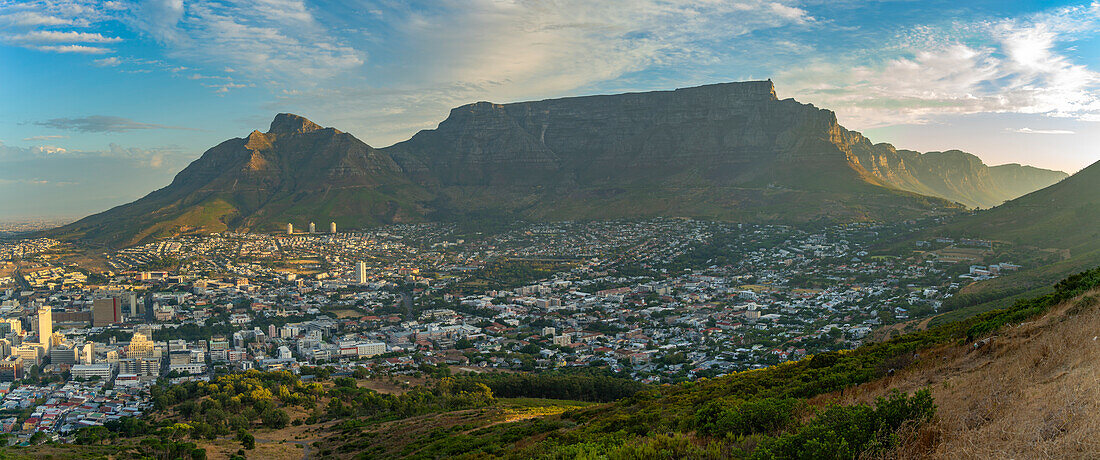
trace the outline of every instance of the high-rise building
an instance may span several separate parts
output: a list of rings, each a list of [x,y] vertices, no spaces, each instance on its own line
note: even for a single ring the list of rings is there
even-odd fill
[[[23,332],[23,325],[21,319],[17,317],[6,317],[4,318],[0,318],[0,331],[8,333],[12,333],[19,334]]]
[[[367,281],[367,276],[366,265],[364,261],[359,261],[356,266],[355,275],[355,282],[361,284],[365,284]]]
[[[81,364],[93,364],[95,355],[94,350],[94,342],[86,342],[82,348],[81,347],[80,358]]]
[[[38,335],[39,343],[47,344],[47,349],[49,346],[50,340],[53,334],[52,325],[52,308],[44,305],[38,308],[37,312],[36,331]]]
[[[140,318],[142,313],[141,303],[139,303],[137,292],[126,292],[122,295],[125,300],[126,307],[124,311],[124,316],[127,318]]]
[[[337,233],[337,226],[335,222],[331,222],[330,225],[330,233],[334,234]]]
[[[93,327],[99,327],[121,323],[122,319],[121,303],[118,298],[111,298],[97,299],[93,301]]]
[[[127,358],[144,358],[157,356],[155,348],[155,343],[149,339],[146,335],[140,332],[135,332],[130,342],[126,352]]]
[[[316,233],[316,227],[314,222],[310,222],[309,225],[309,233],[312,234]]]
[[[292,235],[293,233],[293,224],[291,223],[287,223],[286,232],[288,235]]]

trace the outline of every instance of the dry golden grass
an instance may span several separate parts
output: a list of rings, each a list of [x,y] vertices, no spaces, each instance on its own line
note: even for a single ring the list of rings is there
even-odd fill
[[[844,404],[868,402],[892,389],[910,392],[926,387],[931,391],[938,407],[936,419],[919,430],[904,433],[902,446],[889,457],[963,459],[1100,458],[1100,300],[1099,289],[1057,307],[1040,318],[1017,326],[1006,327],[980,347],[971,344],[946,346],[921,354],[913,366],[890,377],[836,394],[823,396],[814,401],[819,404],[834,401]]]

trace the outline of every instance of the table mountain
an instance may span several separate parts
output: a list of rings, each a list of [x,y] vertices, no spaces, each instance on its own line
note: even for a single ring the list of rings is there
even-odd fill
[[[375,149],[350,135],[291,114],[278,114],[267,131],[220,143],[177,175],[170,185],[143,198],[55,230],[53,235],[126,245],[161,236],[235,229],[272,232],[293,223],[337,221],[343,229],[393,222],[479,218],[570,219],[675,216],[774,222],[798,222],[823,218],[835,220],[897,219],[960,208],[954,202],[984,207],[1059,180],[1059,173],[1026,167],[987,167],[971,155],[957,152],[918,154],[875,143],[839,125],[833,112],[788,99],[778,100],[770,80],[709,85],[668,91],[577,97],[507,104],[480,102],[455,108],[440,125],[387,148]]]

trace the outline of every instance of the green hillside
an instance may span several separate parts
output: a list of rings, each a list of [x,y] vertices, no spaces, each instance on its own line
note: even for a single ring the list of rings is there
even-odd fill
[[[1048,286],[1069,274],[1100,265],[1100,161],[1056,184],[1021,197],[989,210],[979,212],[928,232],[924,236],[948,236],[958,238],[979,238],[997,241],[1020,250],[1043,255],[1042,262],[1037,262],[1021,271],[966,287],[952,304],[964,309],[941,320],[956,318],[994,308],[999,300],[1012,296],[1025,296],[1041,293]]]

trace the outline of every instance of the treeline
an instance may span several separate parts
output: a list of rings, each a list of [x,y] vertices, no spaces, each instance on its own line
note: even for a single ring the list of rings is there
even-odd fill
[[[567,373],[544,373],[540,374],[518,373],[492,373],[490,374],[466,374],[457,378],[457,381],[484,384],[498,397],[527,397],[598,402],[609,402],[632,396],[639,391],[646,389],[648,385],[632,380],[595,374]]]
[[[487,289],[500,289],[520,286],[546,278],[568,267],[568,263],[560,262],[529,260],[498,260],[489,263],[474,273],[471,279],[456,286],[456,290],[460,293],[466,293],[483,292]]]
[[[1007,324],[1017,323],[1046,312],[1051,307],[1074,298],[1100,286],[1100,267],[1073,275],[1061,281],[1054,286],[1053,292],[1034,298],[1018,300],[1010,308],[992,311],[978,316],[980,320],[976,322],[967,329],[967,339],[971,340],[995,330]]]
[[[333,380],[335,386],[327,393],[331,398],[324,411],[324,419],[331,420],[355,417],[365,418],[374,421],[404,418],[422,414],[488,406],[495,403],[493,392],[486,386],[480,383],[444,378],[432,388],[419,387],[402,394],[383,394],[369,389],[357,387],[355,379],[347,377],[340,377]]]
[[[210,382],[190,382],[169,386],[155,386],[150,389],[155,410],[162,411],[174,410],[182,419],[190,422],[188,428],[197,437],[212,439],[219,435],[225,435],[258,426],[277,429],[287,426],[292,420],[282,406],[300,406],[312,409],[324,394],[323,386],[317,382],[304,383],[296,376],[286,371],[264,372],[252,370],[244,373],[222,375]]]

